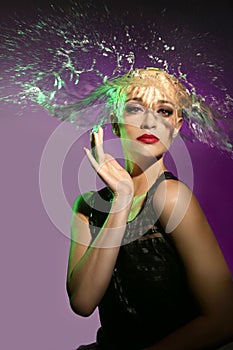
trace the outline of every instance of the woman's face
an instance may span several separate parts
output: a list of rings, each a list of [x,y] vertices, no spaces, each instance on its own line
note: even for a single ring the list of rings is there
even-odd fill
[[[118,122],[119,133],[124,151],[132,160],[137,159],[141,156],[146,158],[150,157],[160,159],[170,146],[173,140],[174,136],[179,130],[182,124],[181,110],[176,96],[176,92],[173,86],[165,86],[161,83],[161,79],[151,86],[151,79],[148,79],[148,86],[146,81],[143,81],[143,86],[135,86],[130,88],[127,97],[124,109],[123,115]]]

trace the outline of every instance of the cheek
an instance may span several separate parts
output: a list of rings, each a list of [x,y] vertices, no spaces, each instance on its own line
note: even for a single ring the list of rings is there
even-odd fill
[[[126,120],[124,124],[120,124],[119,127],[120,134],[121,138],[127,138],[125,139],[133,137],[137,132],[137,127],[130,124],[126,123]]]
[[[162,122],[164,123],[160,123],[156,131],[156,136],[160,138],[161,141],[167,149],[169,147],[173,138],[173,132],[174,128],[173,127],[170,123],[166,122]]]
[[[134,137],[138,136],[138,128],[131,125],[132,126],[125,126],[125,128],[123,130],[123,135],[125,135],[127,137],[132,138],[136,138]]]
[[[124,116],[122,123],[127,127],[128,126],[136,127],[140,126],[141,122],[141,117],[136,115],[134,115],[126,116],[128,115]]]
[[[167,133],[169,134],[173,132],[175,124],[175,119],[171,118],[165,119],[167,118],[161,118],[159,123],[158,124],[158,129],[162,130]]]
[[[124,134],[133,134],[139,130],[141,123],[141,119],[139,117],[135,116],[125,116],[123,121],[120,127],[120,128]]]

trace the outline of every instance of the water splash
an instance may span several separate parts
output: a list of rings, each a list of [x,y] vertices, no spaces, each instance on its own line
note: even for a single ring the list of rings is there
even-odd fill
[[[86,116],[84,111],[87,107],[80,101],[102,84],[106,84],[108,80],[131,71],[139,67],[152,66],[160,68],[179,78],[195,98],[210,105],[215,111],[215,124],[206,124],[201,121],[197,106],[190,111],[183,129],[183,136],[192,140],[196,138],[213,146],[232,152],[233,123],[231,118],[233,99],[224,83],[223,74],[224,70],[221,64],[207,54],[211,39],[208,33],[192,35],[187,28],[168,27],[166,22],[141,17],[137,19],[137,23],[129,23],[127,14],[117,18],[113,17],[105,4],[98,10],[93,6],[89,5],[84,9],[76,1],[71,1],[66,8],[51,6],[50,14],[45,15],[42,10],[38,10],[36,18],[26,19],[16,17],[12,19],[12,26],[2,25],[2,37],[0,59],[2,69],[1,74],[0,101],[8,103],[16,103],[19,107],[19,114],[23,114],[24,109],[29,106],[35,110],[42,107],[57,118],[74,123],[80,128],[89,124],[90,128],[101,119],[104,120],[107,114],[103,104],[105,100],[103,94],[89,100],[89,105],[95,106],[92,118]]]

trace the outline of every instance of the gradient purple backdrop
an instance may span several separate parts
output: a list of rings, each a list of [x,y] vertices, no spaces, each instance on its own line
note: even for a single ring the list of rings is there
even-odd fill
[[[0,349],[11,350],[16,348],[20,350],[73,350],[80,344],[94,341],[99,322],[97,312],[87,319],[75,315],[70,309],[65,287],[67,263],[69,251],[69,239],[56,228],[46,213],[41,200],[39,184],[39,168],[41,156],[47,141],[60,122],[50,116],[42,109],[36,113],[27,108],[21,118],[16,116],[17,106],[10,105],[2,107],[0,112],[1,172],[1,221],[2,225],[1,236],[1,294],[0,303],[2,332],[0,342]],[[233,180],[233,161],[219,152],[199,143],[193,144],[187,142],[194,170],[194,191],[212,227],[233,274],[233,217],[232,212]],[[191,9],[185,9],[181,17],[179,10],[181,6],[172,8],[169,13],[180,26],[189,24],[193,33],[209,31],[216,32],[216,45],[213,49],[222,60],[226,55],[225,68],[225,81],[228,86],[232,86],[230,60],[231,54],[232,28],[229,24],[229,10],[225,2],[225,10],[217,12],[217,8],[210,10],[201,7],[201,2],[195,2],[199,7],[192,8],[194,1],[190,1]],[[79,193],[77,181],[78,168],[83,155],[81,146],[75,145],[68,154],[63,167],[63,181],[64,191],[70,204]],[[141,6],[136,2],[124,2],[135,11]],[[141,10],[150,13],[154,5],[145,1],[148,6]],[[115,8],[116,14],[124,7],[121,1]],[[219,31],[214,25],[218,17]],[[84,137],[82,142],[88,144],[88,137]]]

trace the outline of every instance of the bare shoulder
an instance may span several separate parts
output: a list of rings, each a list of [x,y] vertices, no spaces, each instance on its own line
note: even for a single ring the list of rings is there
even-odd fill
[[[184,217],[187,212],[192,213],[198,212],[200,216],[204,214],[199,204],[197,199],[190,188],[186,184],[181,181],[171,179],[167,179],[160,183],[160,184],[155,192],[153,199],[153,203],[154,209],[156,213],[165,226],[168,233],[172,232],[178,225]]]
[[[227,319],[229,323],[233,324],[233,288],[231,272],[228,267],[223,254],[212,229],[197,199],[190,189],[185,184],[180,181],[172,180],[164,180],[158,187],[153,199],[154,208],[157,213],[160,222],[171,239],[172,239],[183,262],[186,270],[190,286],[202,309],[203,314],[208,315],[212,315],[214,319],[218,319],[223,321]],[[232,332],[232,325],[231,329],[228,331]]]
[[[191,189],[183,182],[179,180],[171,179],[166,179],[160,183],[155,192],[154,196],[155,204],[160,204],[159,200],[161,199],[161,195],[165,200],[170,202],[172,201],[176,201],[179,196],[187,194],[191,195],[193,194]]]

